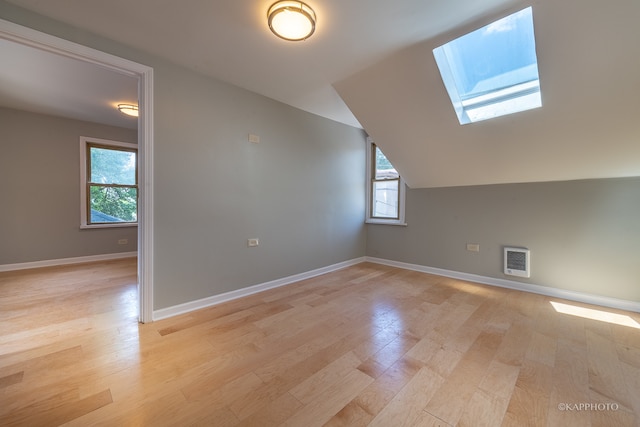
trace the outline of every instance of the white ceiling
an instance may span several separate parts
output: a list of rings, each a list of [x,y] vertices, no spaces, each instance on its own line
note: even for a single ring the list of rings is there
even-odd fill
[[[0,106],[21,110],[53,115],[134,129],[137,127],[137,119],[120,113],[116,108],[118,103],[137,104],[138,94],[138,82],[137,78],[120,74],[102,67],[51,53],[0,38],[0,56],[3,60],[0,70]]]
[[[360,127],[358,122],[331,85],[378,61],[397,50],[429,38],[513,1],[509,0],[458,0],[455,8],[450,6],[451,0],[322,0],[307,0],[318,16],[315,35],[303,42],[286,42],[274,36],[267,27],[266,10],[276,0],[181,0],[7,0],[7,2],[151,53],[179,64],[290,105],[341,122]],[[465,14],[455,13],[464,8]]]
[[[266,23],[266,11],[274,0],[241,1],[237,0],[5,0],[13,4],[137,48],[208,75],[324,117],[355,126],[362,126],[377,142],[412,187],[425,187],[574,179],[640,175],[640,135],[635,97],[640,93],[640,56],[638,52],[640,4],[637,0],[606,2],[599,0],[482,0],[307,0],[319,16],[315,35],[303,42],[285,42],[270,33]],[[544,108],[485,122],[460,126],[442,85],[431,50],[440,44],[530,4],[533,9]],[[44,94],[46,77],[33,77],[43,85],[37,90]],[[75,93],[93,93],[84,88]]]

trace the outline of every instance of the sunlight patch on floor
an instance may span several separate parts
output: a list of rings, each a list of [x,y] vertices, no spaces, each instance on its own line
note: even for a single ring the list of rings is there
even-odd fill
[[[550,301],[551,304],[557,312],[594,320],[640,329],[640,324],[630,317],[631,316],[613,313],[601,310],[592,309]]]

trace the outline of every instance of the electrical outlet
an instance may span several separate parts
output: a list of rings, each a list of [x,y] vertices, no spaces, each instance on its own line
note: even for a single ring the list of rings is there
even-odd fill
[[[248,247],[255,247],[259,246],[259,239],[257,238],[250,238],[252,239],[248,239],[247,243]]]
[[[248,137],[248,141],[252,143],[260,143],[260,137],[257,135],[253,134],[249,134]]]
[[[119,245],[124,245],[128,244],[128,239],[119,239],[118,242]]]
[[[478,252],[480,251],[480,245],[478,244],[467,244],[466,247],[467,251]]]

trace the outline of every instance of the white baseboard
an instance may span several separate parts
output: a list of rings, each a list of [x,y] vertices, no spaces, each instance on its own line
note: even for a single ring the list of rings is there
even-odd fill
[[[335,264],[329,266],[271,281],[237,290],[228,292],[197,300],[153,311],[153,320],[159,320],[190,312],[254,294],[263,291],[291,284],[303,280],[335,271],[364,262],[366,257],[362,257]]]
[[[538,294],[558,298],[623,310],[636,312],[640,312],[640,302],[620,299],[590,294],[556,288],[503,279],[489,277],[466,273],[459,272],[419,265],[371,257],[365,257],[365,261],[369,262],[437,275],[461,280]]]
[[[29,269],[46,267],[67,265],[91,262],[103,261],[137,257],[137,252],[123,252],[119,253],[107,254],[68,258],[20,263],[0,265],[0,272]]]

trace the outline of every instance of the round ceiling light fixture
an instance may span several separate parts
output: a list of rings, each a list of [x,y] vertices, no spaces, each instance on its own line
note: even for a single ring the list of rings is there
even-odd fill
[[[137,105],[129,104],[118,104],[117,107],[119,111],[127,115],[135,117],[138,117],[138,107]]]
[[[298,1],[278,1],[269,8],[267,15],[269,28],[275,35],[285,40],[292,41],[300,41],[305,40],[313,34],[315,30],[316,20],[315,12],[305,3]]]

